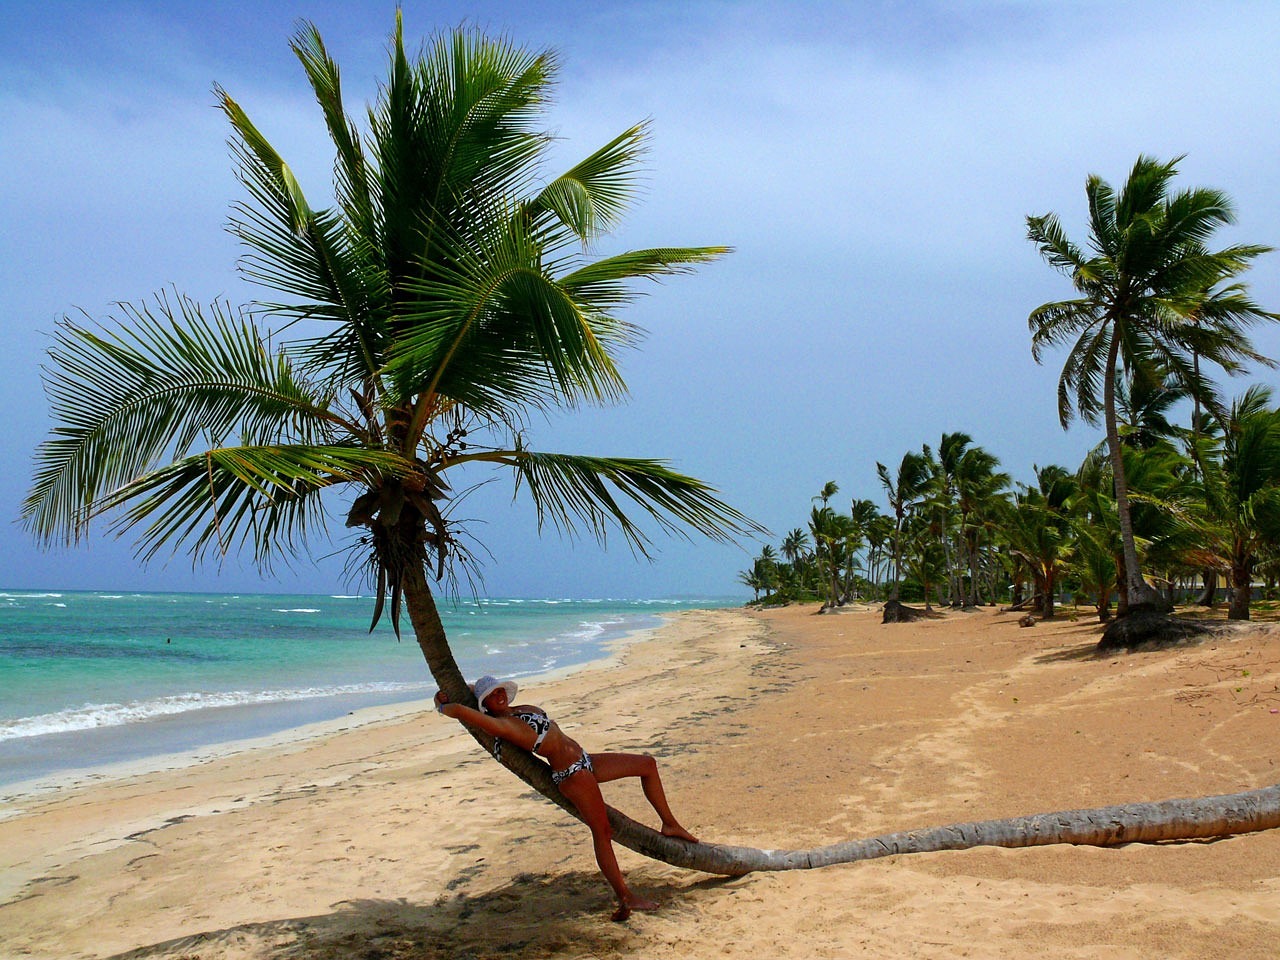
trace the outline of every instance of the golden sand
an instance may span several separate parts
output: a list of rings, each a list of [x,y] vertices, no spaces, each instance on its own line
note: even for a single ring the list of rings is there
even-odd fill
[[[631,886],[663,903],[661,911],[611,924],[611,895],[594,868],[588,832],[493,763],[457,725],[430,712],[352,717],[342,727],[127,776],[79,778],[37,795],[7,798],[0,826],[0,956],[7,957],[322,958],[850,957],[995,958],[1275,958],[1280,955],[1280,830],[1214,841],[1097,848],[1062,846],[898,856],[827,869],[721,879],[671,868],[619,850]],[[1242,791],[1279,782],[1280,636],[1271,628],[1175,651],[1096,659],[1097,623],[1065,619],[1020,629],[1016,614],[955,612],[917,624],[881,625],[875,610],[818,617],[810,606],[763,613],[692,612],[603,662],[525,690],[589,750],[645,750],[659,757],[672,806],[684,823],[706,840],[771,848],[807,847],[910,828],[1063,809]],[[648,823],[653,819],[634,781],[604,786],[608,801]]]

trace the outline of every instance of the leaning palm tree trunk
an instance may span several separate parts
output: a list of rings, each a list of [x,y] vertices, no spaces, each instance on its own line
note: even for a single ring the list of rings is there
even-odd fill
[[[611,810],[616,840],[635,851],[678,866],[721,875],[739,875],[751,872],[817,868],[900,854],[967,849],[979,846],[1022,847],[1064,843],[1078,845],[1107,846],[1124,843],[1213,838],[1280,827],[1280,785],[1247,792],[1213,797],[1168,800],[965,823],[895,833],[806,850],[763,850],[704,843],[694,845],[666,838]]]

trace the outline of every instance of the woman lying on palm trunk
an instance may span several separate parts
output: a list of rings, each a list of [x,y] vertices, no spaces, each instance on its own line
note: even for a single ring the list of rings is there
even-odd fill
[[[553,782],[580,813],[592,833],[596,861],[620,904],[611,919],[625,921],[633,910],[648,911],[657,909],[657,904],[632,893],[621,874],[612,845],[612,832],[599,784],[628,777],[640,777],[644,794],[662,821],[661,834],[697,843],[697,839],[680,825],[668,806],[656,763],[650,755],[611,753],[589,755],[537,706],[510,704],[518,689],[514,681],[484,676],[473,685],[479,710],[450,702],[443,692],[436,693],[435,701],[439,712],[497,738],[494,751],[498,756],[503,740],[545,758],[551,766]]]

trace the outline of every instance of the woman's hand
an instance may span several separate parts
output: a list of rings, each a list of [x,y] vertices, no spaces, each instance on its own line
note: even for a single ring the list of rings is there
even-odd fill
[[[440,690],[435,695],[434,700],[437,712],[444,714],[444,706],[450,702],[444,691]]]

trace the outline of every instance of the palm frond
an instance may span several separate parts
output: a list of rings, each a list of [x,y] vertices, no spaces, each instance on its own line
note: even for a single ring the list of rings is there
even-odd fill
[[[397,342],[386,371],[402,397],[418,396],[421,410],[446,397],[479,412],[492,412],[511,404],[540,407],[555,403],[617,400],[625,389],[613,359],[617,349],[635,340],[635,329],[581,303],[542,269],[540,247],[518,220],[508,222],[510,228],[485,238],[484,246],[458,250],[455,265],[411,286],[414,302],[405,305]]]
[[[576,535],[583,526],[602,544],[610,530],[617,530],[637,553],[649,557],[650,538],[629,516],[623,504],[628,500],[667,533],[687,535],[690,530],[724,543],[743,535],[764,534],[768,531],[716,497],[714,490],[703,482],[674,471],[662,460],[600,457],[534,452],[518,448],[465,459],[503,463],[516,469],[519,484],[525,485],[532,497],[540,525],[548,522],[564,533]]]
[[[595,310],[607,311],[626,304],[635,298],[636,292],[629,281],[692,273],[695,265],[712,262],[732,252],[732,248],[723,246],[690,248],[658,248],[632,251],[594,261],[559,277],[559,283],[579,301],[590,303]]]
[[[1090,299],[1081,299],[1046,303],[1034,309],[1028,316],[1028,326],[1032,334],[1032,357],[1039,364],[1045,349],[1066,343],[1097,324],[1099,320],[1097,307]]]
[[[552,218],[584,244],[615,226],[634,194],[638,177],[638,160],[644,154],[648,133],[648,123],[642,123],[630,128],[554,180],[526,204],[525,213],[537,226],[546,218]]]
[[[357,447],[296,445],[216,447],[156,470],[108,494],[92,509],[95,514],[124,508],[111,527],[118,534],[146,524],[138,536],[138,557],[145,563],[160,554],[185,547],[196,563],[213,551],[220,556],[245,546],[252,549],[255,562],[266,569],[277,556],[286,556],[305,544],[309,528],[323,525],[323,512],[318,493],[336,484],[373,481],[385,475],[404,475],[412,466],[390,452]]]
[[[375,231],[373,205],[369,184],[369,170],[357,128],[346,114],[343,106],[339,68],[328,54],[323,41],[314,24],[305,21],[299,28],[290,45],[302,65],[323,112],[329,135],[336,148],[335,175],[339,198],[347,218],[361,236],[372,237]]]
[[[288,362],[268,354],[254,325],[231,316],[226,305],[215,303],[206,311],[188,298],[178,297],[175,304],[163,293],[150,305],[119,304],[125,318],[99,330],[64,319],[55,337],[44,379],[56,427],[51,438],[37,447],[35,481],[23,507],[23,520],[41,540],[77,539],[95,502],[149,472],[156,464],[185,454],[199,437],[220,438],[236,435],[276,439],[286,434],[302,440],[350,428],[328,409],[327,400],[296,379]]]

